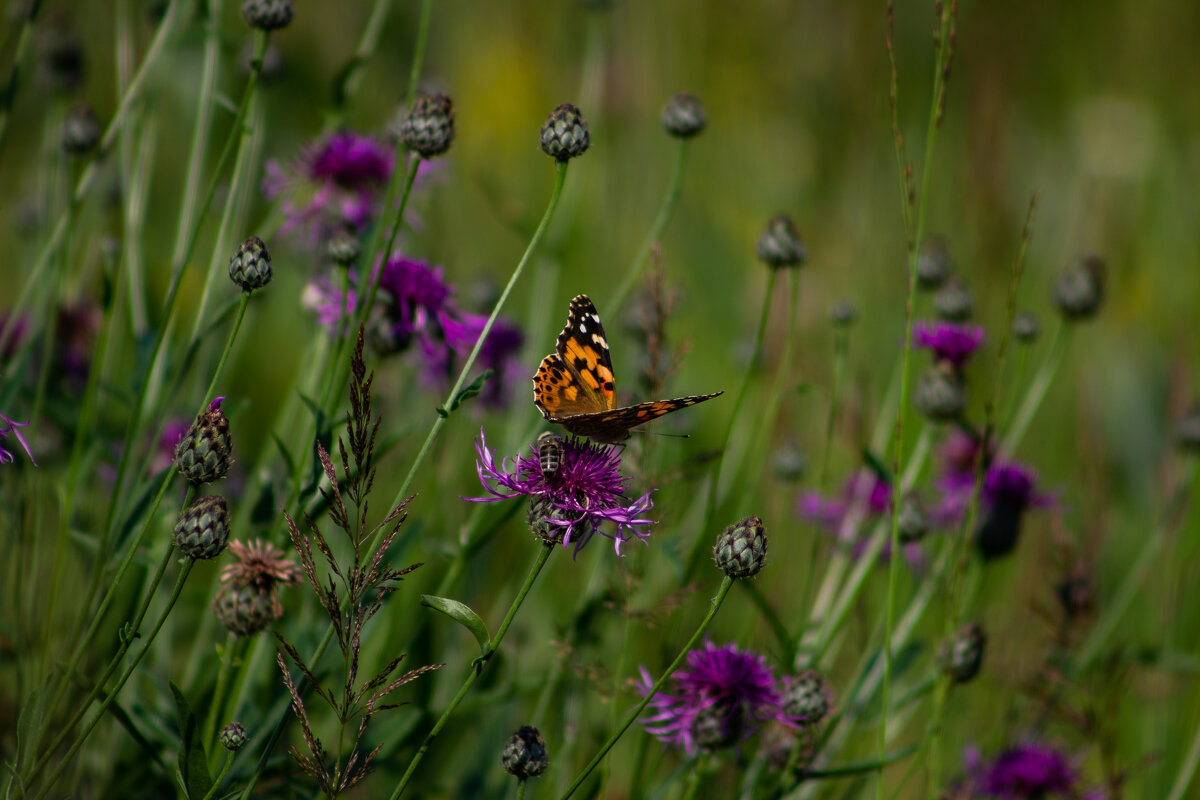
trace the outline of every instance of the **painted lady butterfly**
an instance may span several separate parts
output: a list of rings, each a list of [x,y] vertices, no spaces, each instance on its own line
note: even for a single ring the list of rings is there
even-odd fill
[[[620,408],[616,407],[615,384],[609,349],[602,324],[592,301],[584,294],[571,300],[567,324],[558,337],[555,352],[545,357],[533,379],[535,404],[548,421],[562,425],[570,433],[606,443],[618,443],[628,438],[631,429],[658,417],[718,396],[722,393],[647,402]]]

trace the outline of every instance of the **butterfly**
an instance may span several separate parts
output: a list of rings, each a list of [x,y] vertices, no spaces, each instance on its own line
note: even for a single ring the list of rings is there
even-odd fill
[[[533,379],[535,404],[548,421],[562,425],[570,433],[605,443],[619,443],[628,438],[631,429],[658,417],[718,396],[724,392],[649,402],[616,408],[615,384],[609,348],[603,327],[593,303],[586,295],[578,295],[571,301],[567,324],[557,339],[555,352],[545,357]]]

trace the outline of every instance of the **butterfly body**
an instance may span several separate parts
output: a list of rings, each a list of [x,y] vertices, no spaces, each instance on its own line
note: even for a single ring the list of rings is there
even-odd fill
[[[615,382],[609,348],[602,324],[593,304],[585,294],[571,300],[567,325],[558,337],[555,352],[545,357],[533,379],[535,405],[548,421],[562,425],[569,433],[606,443],[618,443],[625,440],[632,428],[666,414],[718,396],[722,393],[647,402],[625,407],[616,407]]]

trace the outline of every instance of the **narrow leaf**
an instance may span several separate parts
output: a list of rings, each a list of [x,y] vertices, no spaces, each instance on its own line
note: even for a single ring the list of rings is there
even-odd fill
[[[481,649],[481,653],[486,655],[489,643],[491,638],[484,622],[473,610],[461,602],[446,598],[430,595],[421,595],[421,603],[446,615],[470,630],[475,637]]]
[[[206,796],[212,786],[212,779],[208,771],[207,758],[203,744],[198,721],[192,713],[185,696],[175,683],[171,681],[170,688],[175,700],[178,723],[182,739],[182,744],[179,755],[179,769],[188,797],[197,800]]]

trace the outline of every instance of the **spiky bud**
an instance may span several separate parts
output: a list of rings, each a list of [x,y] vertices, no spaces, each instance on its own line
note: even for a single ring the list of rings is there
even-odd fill
[[[842,328],[849,328],[857,321],[857,311],[853,305],[846,301],[840,301],[834,305],[830,311],[830,320],[835,327]]]
[[[230,279],[245,292],[251,292],[264,287],[270,282],[273,276],[269,252],[263,240],[256,236],[250,236],[241,245],[230,259],[228,270]]]
[[[964,322],[970,319],[973,313],[973,301],[971,293],[967,286],[959,279],[951,277],[934,295],[932,299],[933,310],[938,317],[946,321],[959,322]]]
[[[803,476],[807,468],[807,460],[802,450],[794,443],[787,443],[776,449],[772,458],[772,464],[775,474],[780,478],[787,481],[797,481]]]
[[[209,408],[198,416],[177,445],[175,451],[175,464],[181,475],[191,483],[198,485],[219,480],[227,474],[231,463],[232,443],[228,422],[220,406],[225,397],[219,397],[211,403]]]
[[[95,149],[101,139],[101,131],[99,122],[90,106],[86,104],[79,104],[71,109],[64,120],[61,133],[61,144],[63,149],[68,155],[75,156],[85,155]]]
[[[451,97],[442,93],[418,95],[409,111],[400,122],[395,133],[408,149],[418,153],[424,160],[447,152],[455,136],[455,110]]]
[[[902,499],[898,516],[898,534],[900,542],[904,544],[910,544],[920,541],[927,532],[929,527],[927,515],[919,498],[914,494],[905,494]]]
[[[713,553],[716,566],[731,578],[745,578],[754,576],[762,569],[767,553],[767,541],[761,518],[757,516],[751,516],[726,528],[717,538]]]
[[[683,139],[692,137],[703,131],[707,121],[705,113],[698,97],[690,92],[680,92],[671,99],[662,112],[661,121],[666,132],[672,136]]]
[[[1040,326],[1036,317],[1031,312],[1023,311],[1014,316],[1011,329],[1014,339],[1019,343],[1028,345],[1036,341],[1040,333]]]
[[[224,551],[229,536],[230,519],[225,499],[218,495],[198,497],[181,515],[174,529],[174,538],[176,546],[189,558],[196,560],[205,560],[214,558]]]
[[[1092,255],[1079,258],[1070,265],[1060,274],[1053,287],[1054,302],[1067,320],[1076,322],[1088,319],[1097,312],[1103,300],[1105,279],[1105,264],[1099,257]]]
[[[918,410],[934,421],[949,421],[957,418],[965,408],[966,400],[966,392],[958,372],[950,362],[939,362],[929,367],[918,379],[914,390],[913,401]]]
[[[704,751],[713,752],[728,748],[740,742],[747,735],[747,723],[744,705],[740,702],[730,706],[719,702],[701,708],[693,723],[693,732],[697,743]]]
[[[235,721],[230,723],[222,728],[220,732],[220,740],[223,747],[232,752],[237,752],[244,746],[247,740],[247,733],[244,727],[240,723]]]
[[[535,726],[524,725],[509,738],[502,752],[501,762],[505,770],[520,781],[541,775],[548,768],[549,758],[545,743],[539,731]]]
[[[352,266],[360,256],[361,246],[359,239],[351,232],[346,230],[341,230],[334,234],[330,239],[327,245],[327,256],[336,264],[343,267]]]
[[[1180,449],[1194,453],[1200,453],[1200,400],[1196,400],[1189,408],[1185,414],[1176,424],[1174,435],[1176,444]]]
[[[934,290],[944,285],[951,275],[952,265],[947,244],[941,237],[935,236],[926,239],[923,244],[917,262],[916,278],[918,287],[924,290]]]
[[[540,133],[541,149],[548,155],[561,162],[567,161],[584,153],[590,145],[590,133],[579,108],[570,103],[563,103],[556,107],[542,127]]]
[[[229,631],[240,637],[251,636],[260,632],[281,615],[282,610],[272,592],[264,591],[252,585],[239,587],[229,583],[217,595],[214,605],[214,609],[219,621]]]
[[[824,676],[816,670],[809,669],[788,680],[786,691],[783,698],[784,710],[787,716],[805,726],[817,725],[827,714],[831,704],[831,698]]]
[[[943,671],[950,676],[954,683],[966,683],[977,675],[981,666],[986,644],[986,636],[981,625],[977,623],[969,623],[963,627],[941,646],[937,657]]]
[[[543,495],[535,495],[530,498],[530,502],[527,520],[531,531],[537,539],[544,542],[555,544],[561,543],[569,526],[554,521],[574,521],[582,516],[555,506],[549,498]]]
[[[242,7],[242,16],[246,23],[253,28],[265,31],[272,31],[284,28],[292,21],[294,12],[292,0],[246,0]]]
[[[807,250],[792,219],[787,214],[779,214],[770,220],[757,242],[756,252],[759,259],[773,269],[803,265],[807,258]]]

